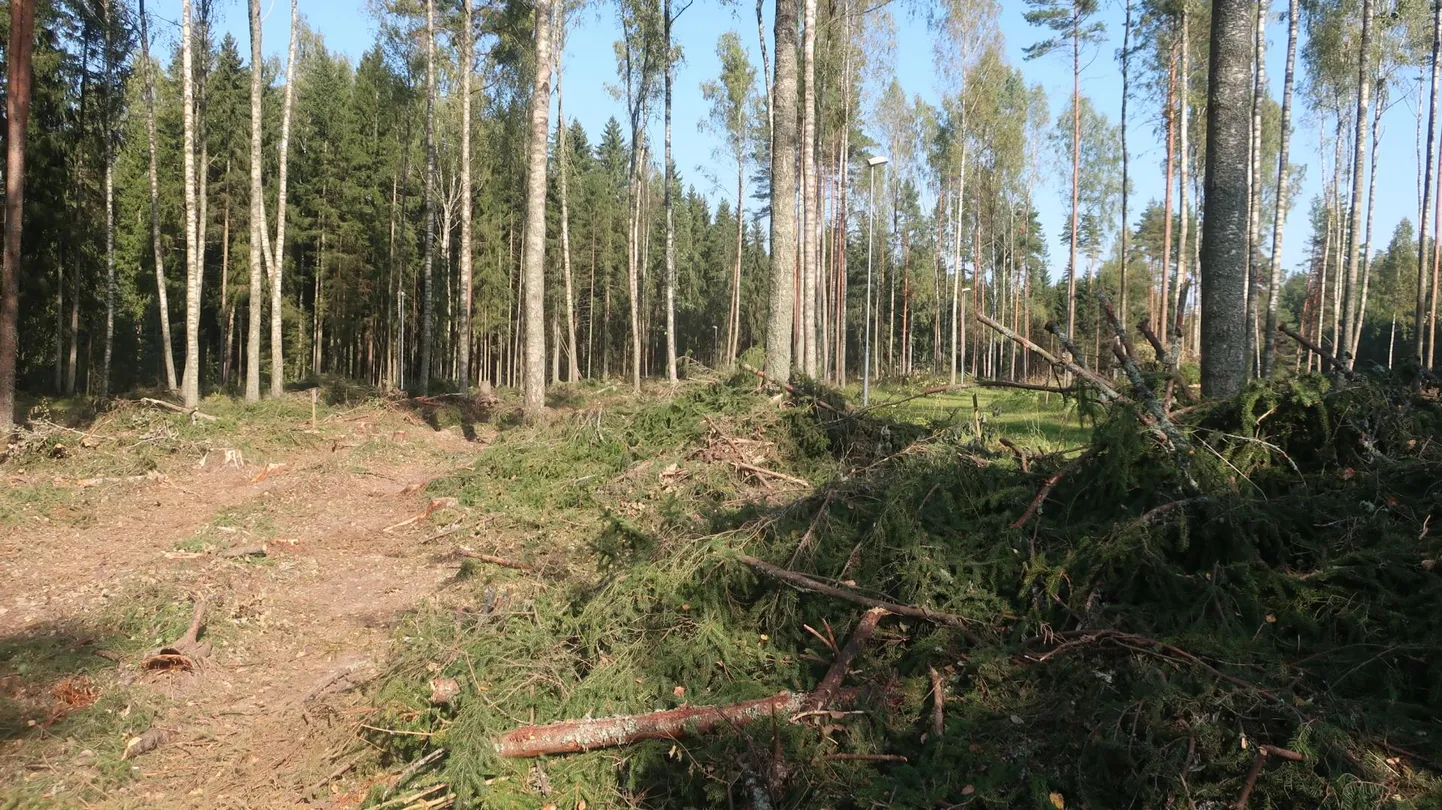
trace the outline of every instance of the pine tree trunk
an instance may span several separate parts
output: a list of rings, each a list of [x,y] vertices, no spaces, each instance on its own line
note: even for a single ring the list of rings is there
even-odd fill
[[[196,152],[193,61],[193,45],[191,33],[191,0],[182,0],[182,80],[183,158],[186,242],[186,324],[187,332],[186,359],[182,387],[182,397],[186,407],[197,408],[199,401],[199,360],[201,289],[201,265],[198,260],[196,192]],[[258,29],[258,0],[252,1],[253,30]]]
[[[460,288],[460,309],[458,331],[458,388],[463,393],[468,392],[470,383],[471,339],[473,313],[472,240],[471,128],[472,124],[471,95],[473,64],[473,39],[472,0],[462,0],[462,27],[460,45],[460,87],[461,99],[460,166],[461,204],[459,282]],[[565,178],[561,180],[562,188],[563,234],[565,205]],[[569,299],[569,266],[567,266],[567,287]],[[560,140],[558,150],[564,147],[564,140]]]
[[[0,266],[0,436],[8,437],[15,424],[15,394],[18,345],[19,272],[23,223],[23,208],[25,181],[25,147],[31,97],[35,4],[34,0],[11,0],[7,58],[6,109],[7,125],[5,190],[5,233],[3,262]]]
[[[1270,0],[1256,0],[1255,5],[1252,108],[1248,171],[1249,194],[1247,244],[1247,275],[1244,289],[1246,346],[1245,355],[1248,378],[1252,374],[1253,360],[1258,348],[1255,344],[1261,286],[1261,269],[1263,265],[1261,238],[1262,173],[1261,166],[1263,104],[1266,92],[1266,11]]]
[[[167,285],[165,276],[160,224],[157,155],[157,127],[155,101],[154,68],[150,56],[148,21],[143,0],[139,2],[139,25],[142,50],[144,90],[146,105],[149,167],[149,185],[152,245],[162,343],[161,347],[168,391],[177,391],[177,382],[172,340]]]
[[[804,0],[802,93],[801,100],[802,131],[800,146],[800,160],[803,208],[801,239],[801,350],[800,367],[805,376],[816,377],[818,368],[817,331],[818,254],[817,225],[819,219],[816,162],[817,145],[816,98],[816,46],[817,0]]]
[[[270,357],[270,392],[273,397],[282,396],[284,383],[283,337],[283,308],[282,304],[288,195],[288,154],[293,100],[299,76],[297,59],[298,21],[298,0],[292,0],[286,79],[278,157],[276,225],[271,277]],[[265,232],[265,217],[262,202],[261,217],[261,231]]]
[[[545,209],[548,135],[549,130],[552,0],[538,0],[535,11],[536,68],[530,115],[530,138],[528,149],[527,219],[524,241],[525,313],[524,411],[529,419],[539,418],[545,408],[544,268],[545,258]]]
[[[1414,322],[1414,353],[1420,360],[1423,356],[1424,338],[1424,326],[1427,307],[1428,288],[1426,271],[1428,254],[1428,221],[1433,195],[1437,194],[1436,183],[1436,147],[1439,82],[1442,78],[1442,42],[1442,0],[1433,0],[1433,36],[1430,60],[1431,74],[1430,91],[1428,95],[1428,116],[1425,165],[1422,202],[1419,214],[1419,227],[1417,235],[1417,265],[1418,273]]]
[[[425,155],[426,162],[424,216],[425,225],[423,255],[422,304],[422,328],[419,367],[416,376],[420,394],[428,394],[432,368],[432,354],[434,338],[434,313],[435,301],[433,275],[436,234],[435,207],[437,160],[435,141],[435,108],[437,91],[436,72],[435,0],[426,0],[426,70]],[[545,62],[537,66],[538,73],[545,73]],[[538,28],[545,27],[544,21],[537,21]]]
[[[1248,189],[1247,184],[1247,161],[1250,148],[1247,101],[1251,86],[1251,0],[1217,0],[1213,3],[1208,97],[1207,148],[1204,188],[1206,213],[1201,234],[1202,267],[1206,269],[1201,292],[1201,378],[1204,397],[1226,397],[1238,392],[1246,378],[1246,326],[1244,300],[1247,266]]]
[[[1272,239],[1272,251],[1268,287],[1268,306],[1261,364],[1261,377],[1269,378],[1275,366],[1276,337],[1282,280],[1282,267],[1281,262],[1284,227],[1287,213],[1289,150],[1292,127],[1291,121],[1296,49],[1299,26],[1299,0],[1289,0],[1288,40],[1281,115],[1281,124]]]
[[[262,162],[263,126],[263,66],[260,0],[249,0],[250,37],[251,43],[251,78],[250,209],[248,334],[245,388],[245,401],[255,402],[260,400],[260,370],[263,305],[263,270],[262,249],[263,233],[266,227],[263,198]]]
[[[1364,158],[1369,140],[1370,46],[1373,0],[1363,0],[1358,62],[1358,80],[1353,147],[1347,266],[1343,278],[1340,332],[1342,344],[1338,352],[1338,358],[1349,371],[1353,366],[1356,347],[1352,338],[1355,322],[1358,318],[1362,230],[1362,193],[1365,167]]]
[[[736,234],[736,250],[731,287],[731,295],[728,310],[728,340],[724,368],[728,370],[734,368],[736,357],[739,350],[739,319],[740,291],[744,244],[744,159],[738,155],[737,167],[738,171],[737,179],[736,212],[737,227]]]
[[[667,380],[673,384],[677,382],[677,354],[675,334],[675,316],[676,270],[674,217],[673,208],[673,186],[675,179],[675,170],[672,152],[672,87],[674,79],[674,61],[672,51],[672,28],[674,20],[671,10],[671,0],[664,0],[665,47],[664,94],[664,160],[665,272],[665,296]]]

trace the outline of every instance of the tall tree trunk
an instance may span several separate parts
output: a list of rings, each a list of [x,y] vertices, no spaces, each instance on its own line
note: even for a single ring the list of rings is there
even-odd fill
[[[1424,339],[1424,326],[1427,307],[1428,289],[1426,268],[1428,255],[1428,221],[1433,195],[1437,194],[1436,183],[1436,148],[1439,81],[1442,77],[1442,41],[1442,0],[1433,0],[1433,35],[1430,62],[1431,69],[1425,167],[1422,202],[1419,214],[1419,227],[1417,237],[1417,258],[1418,272],[1414,327],[1414,353],[1419,360],[1423,357]]]
[[[741,277],[744,246],[744,158],[738,156],[737,164],[738,172],[737,178],[736,211],[737,228],[736,233],[736,250],[728,312],[727,348],[724,367],[728,370],[733,369],[739,348],[739,318]]]
[[[1257,347],[1255,343],[1261,285],[1261,269],[1263,264],[1261,239],[1262,173],[1261,161],[1263,104],[1266,93],[1266,13],[1270,0],[1257,0],[1255,5],[1252,108],[1248,166],[1249,196],[1247,242],[1247,273],[1244,289],[1247,375],[1251,376]]]
[[[426,0],[426,86],[425,155],[426,163],[424,215],[425,225],[423,255],[423,274],[422,329],[419,368],[417,374],[419,389],[423,395],[429,393],[429,384],[432,373],[432,354],[434,338],[434,311],[435,301],[433,277],[436,232],[435,209],[437,159],[435,140],[435,110],[437,90],[435,57],[436,45],[434,0]],[[537,73],[545,73],[548,67],[547,63],[538,62]],[[547,27],[547,22],[538,17],[538,29]],[[537,16],[542,12],[538,7]]]
[[[1120,241],[1121,245],[1119,298],[1121,303],[1120,317],[1124,325],[1129,320],[1128,295],[1128,272],[1130,227],[1128,214],[1129,192],[1129,155],[1127,147],[1127,127],[1128,123],[1127,110],[1129,90],[1130,48],[1130,36],[1132,25],[1132,0],[1126,0],[1122,52],[1121,145],[1122,169],[1121,214]]]
[[[800,160],[803,208],[801,236],[801,278],[802,282],[801,307],[801,369],[807,376],[816,377],[818,369],[817,295],[818,259],[817,224],[819,220],[816,162],[817,145],[816,98],[816,48],[817,0],[804,0],[802,93],[801,102],[802,131],[800,146]]]
[[[1275,365],[1276,337],[1282,278],[1281,260],[1284,228],[1287,210],[1289,150],[1291,134],[1292,96],[1294,84],[1295,57],[1299,26],[1299,0],[1290,0],[1289,4],[1287,56],[1284,78],[1279,149],[1272,242],[1272,251],[1268,287],[1268,306],[1261,364],[1261,375],[1264,379],[1270,376]],[[1434,72],[1434,94],[1436,76]]]
[[[6,106],[7,122],[7,140],[5,212],[5,233],[3,263],[0,267],[0,438],[8,438],[15,424],[15,392],[18,343],[19,271],[23,222],[23,206],[25,182],[25,147],[31,97],[35,4],[34,0],[11,0],[7,60]]]
[[[766,108],[768,123],[768,133],[774,134],[775,124],[775,109],[771,69],[768,61],[767,40],[765,31],[763,7],[764,0],[756,0],[756,13],[758,28],[760,55],[762,63],[762,75],[765,92]]]
[[[1365,170],[1364,158],[1369,138],[1370,118],[1368,114],[1371,82],[1370,71],[1370,47],[1373,0],[1363,0],[1358,62],[1358,84],[1353,147],[1347,265],[1343,281],[1340,332],[1342,343],[1337,357],[1349,370],[1353,366],[1356,347],[1352,339],[1354,324],[1358,317],[1359,296],[1358,291],[1362,243],[1362,192]]]
[[[576,307],[573,285],[572,263],[569,218],[568,174],[570,157],[567,126],[563,114],[563,80],[565,21],[565,11],[563,5],[557,9],[557,39],[556,72],[558,165],[562,262],[568,344],[568,380],[573,383],[580,379],[579,355],[577,338]]]
[[[1377,179],[1376,172],[1379,155],[1382,115],[1385,110],[1385,87],[1379,79],[1373,108],[1372,137],[1370,146],[1368,190],[1367,195],[1367,212],[1364,229],[1359,302],[1351,338],[1354,356],[1358,351],[1368,304],[1372,261],[1373,230],[1375,215],[1375,202]]]
[[[1161,266],[1162,276],[1161,280],[1158,328],[1165,344],[1170,342],[1172,332],[1169,318],[1172,247],[1174,172],[1176,166],[1175,143],[1177,131],[1176,91],[1177,83],[1176,54],[1174,49],[1169,59],[1167,106],[1164,115],[1166,127],[1166,153],[1163,237],[1163,245]]]
[[[191,0],[182,0],[182,78],[183,158],[186,242],[186,321],[187,335],[186,358],[182,387],[182,397],[186,407],[197,408],[199,401],[199,360],[202,265],[198,258],[200,248],[197,237],[196,176],[195,95],[191,27]],[[258,37],[258,0],[251,0],[252,29]],[[260,41],[256,38],[253,56],[258,52]]]
[[[154,69],[150,56],[148,22],[144,0],[139,1],[139,25],[142,50],[142,70],[146,108],[148,145],[149,195],[151,222],[151,236],[162,343],[162,351],[167,387],[172,392],[178,390],[172,340],[167,285],[165,277],[160,221],[157,158],[157,126],[155,102]]]
[[[298,0],[292,0],[286,79],[278,157],[276,234],[274,243],[271,279],[270,360],[270,392],[273,397],[282,396],[284,381],[283,340],[283,312],[282,299],[286,240],[288,164],[288,153],[293,99],[299,76],[297,57],[298,23]],[[261,221],[263,234],[266,228],[262,202]]]
[[[673,186],[675,179],[675,170],[672,152],[672,90],[675,60],[672,53],[672,29],[674,21],[671,10],[671,0],[664,0],[664,45],[665,49],[664,90],[664,163],[665,269],[665,297],[667,380],[673,384],[677,382],[677,356],[675,333],[675,309],[676,275],[675,239],[673,204]]]
[[[545,207],[549,126],[552,0],[537,0],[535,14],[536,69],[530,115],[530,141],[528,147],[527,217],[524,241],[525,315],[524,411],[531,420],[539,417],[545,408],[544,266],[545,260]]]
[[[1072,160],[1070,229],[1068,270],[1067,319],[1067,334],[1075,339],[1075,298],[1078,228],[1080,149],[1080,36],[1080,9],[1077,1],[1073,1],[1072,10],[1073,89],[1072,100]]]
[[[106,261],[106,311],[105,338],[99,396],[102,401],[108,399],[113,351],[116,283],[115,274],[114,229],[114,187],[113,112],[116,106],[113,96],[113,59],[111,5],[110,0],[101,0],[104,30],[104,66],[106,82],[105,105],[102,115],[103,158],[105,165],[104,173]]]
[[[1239,391],[1246,377],[1246,328],[1243,298],[1246,279],[1247,214],[1248,98],[1251,83],[1251,0],[1217,0],[1213,3],[1208,98],[1207,149],[1204,188],[1206,214],[1201,233],[1202,266],[1207,271],[1201,289],[1201,380],[1205,397],[1228,397]]]
[[[263,304],[263,278],[262,240],[266,226],[263,200],[262,159],[263,131],[263,63],[260,0],[249,0],[249,9],[251,52],[251,76],[250,211],[249,270],[250,274],[248,316],[248,331],[245,394],[246,401],[255,402],[260,400],[260,369]]]
[[[461,298],[458,331],[458,387],[463,394],[469,391],[470,380],[472,315],[473,309],[472,248],[471,107],[471,95],[473,64],[473,28],[471,0],[462,0],[462,27],[460,48],[461,140],[460,170],[461,202],[459,285]],[[563,218],[565,210],[565,180],[563,175],[562,180]],[[558,152],[565,147],[563,135],[558,142]],[[569,266],[567,266],[567,289],[569,298]]]
[[[776,382],[788,382],[791,375],[791,335],[794,297],[793,280],[796,266],[797,226],[795,206],[796,188],[797,125],[796,0],[777,0],[774,31],[776,58],[773,104],[771,219],[771,277],[770,304],[765,363],[767,375]]]
[[[1188,201],[1188,184],[1190,164],[1189,139],[1191,74],[1190,69],[1190,39],[1189,34],[1190,16],[1184,2],[1181,9],[1181,26],[1179,88],[1179,146],[1177,158],[1179,162],[1177,268],[1172,317],[1176,325],[1177,339],[1181,339],[1181,327],[1184,322],[1187,286],[1186,279],[1189,262],[1187,249],[1189,230]]]
[[[950,380],[953,385],[958,383],[958,363],[964,364],[959,352],[964,350],[964,342],[959,348],[959,336],[964,334],[965,325],[960,319],[959,309],[963,271],[961,263],[961,246],[967,166],[967,150],[963,142],[960,170],[958,175],[953,237],[954,270],[952,283]]]

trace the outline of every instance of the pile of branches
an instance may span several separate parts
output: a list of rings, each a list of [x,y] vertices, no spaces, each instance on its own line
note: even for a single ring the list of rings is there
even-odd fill
[[[707,511],[651,524],[612,519],[598,537],[596,574],[456,629],[451,615],[417,616],[402,630],[408,642],[367,723],[398,766],[423,760],[462,806],[533,807],[561,795],[593,806],[908,807],[1375,807],[1390,801],[1419,804],[1442,795],[1442,543],[1433,527],[1442,511],[1442,407],[1408,382],[1383,376],[1303,377],[1254,384],[1231,400],[1194,404],[1167,358],[1143,363],[1122,333],[1115,351],[1129,384],[1108,386],[1111,406],[1081,454],[1044,454],[998,442],[992,464],[962,463],[944,439],[916,442],[918,428],[873,412],[857,413],[798,386],[786,420],[767,424],[787,433],[775,470],[816,470],[816,456],[844,460],[848,474],[784,506]],[[427,677],[454,678],[460,693],[440,706],[428,703]],[[687,429],[693,452],[719,454],[716,434]],[[923,451],[897,454],[895,436]]]

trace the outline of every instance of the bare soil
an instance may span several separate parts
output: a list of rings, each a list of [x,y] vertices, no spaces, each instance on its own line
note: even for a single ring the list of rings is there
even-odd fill
[[[94,680],[98,690],[140,690],[163,706],[151,727],[166,730],[166,741],[153,752],[105,768],[95,740],[62,737],[41,721],[24,734],[0,735],[0,784],[34,784],[64,806],[257,808],[355,806],[369,785],[365,746],[356,732],[366,712],[356,692],[385,662],[399,617],[451,580],[457,567],[444,541],[429,542],[438,532],[435,516],[405,522],[427,512],[426,482],[476,457],[487,437],[468,440],[455,430],[436,430],[377,407],[355,416],[328,421],[294,449],[264,458],[229,458],[217,448],[181,455],[147,477],[86,482],[86,515],[64,506],[0,528],[0,640],[9,644],[74,631],[118,610],[136,593],[165,593],[188,612],[187,597],[208,599],[207,633],[215,648],[195,672],[140,673],[137,658],[97,648],[93,653],[116,659],[114,668]],[[29,683],[22,672],[0,680],[0,697],[60,696],[55,683]],[[264,544],[265,557],[224,557],[222,550]]]

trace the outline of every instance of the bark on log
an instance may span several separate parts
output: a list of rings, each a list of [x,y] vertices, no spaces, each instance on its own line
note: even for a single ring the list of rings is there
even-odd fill
[[[152,398],[142,398],[137,400],[142,404],[184,414],[190,417],[192,421],[216,421],[217,417],[202,412],[197,408],[189,408]]]
[[[578,753],[654,739],[676,739],[687,735],[702,734],[721,728],[739,727],[772,716],[790,716],[800,712],[809,694],[784,691],[770,697],[722,706],[681,708],[644,714],[557,723],[519,728],[502,735],[494,744],[497,755],[507,758],[525,758],[557,754]],[[856,690],[843,690],[833,696],[831,706],[843,705],[855,699]]]

